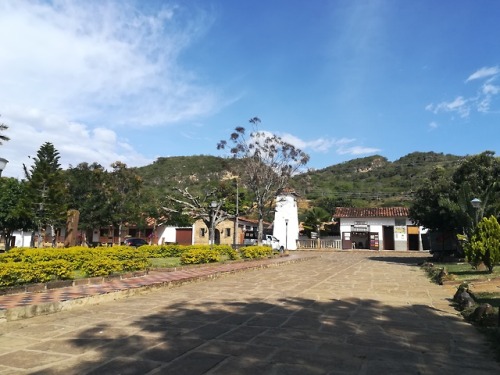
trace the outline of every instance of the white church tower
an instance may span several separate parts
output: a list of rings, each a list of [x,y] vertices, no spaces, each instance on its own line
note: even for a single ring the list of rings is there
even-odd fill
[[[273,228],[273,236],[277,238],[280,243],[280,247],[282,247],[286,250],[297,250],[297,241],[299,237],[299,227],[297,201],[297,194],[293,190],[284,188],[276,198],[276,204]]]

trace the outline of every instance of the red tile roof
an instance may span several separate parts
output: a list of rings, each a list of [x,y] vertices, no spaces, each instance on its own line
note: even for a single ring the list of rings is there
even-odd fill
[[[408,208],[402,207],[392,207],[370,208],[361,208],[341,207],[337,207],[334,212],[333,215],[334,218],[358,218],[381,217],[408,217],[409,213]]]

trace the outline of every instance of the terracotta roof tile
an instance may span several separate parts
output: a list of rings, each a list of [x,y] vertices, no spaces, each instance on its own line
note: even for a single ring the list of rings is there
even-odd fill
[[[408,208],[402,207],[392,207],[370,208],[363,208],[341,207],[337,207],[334,212],[333,217],[336,218],[358,218],[381,217],[408,217],[409,213]]]

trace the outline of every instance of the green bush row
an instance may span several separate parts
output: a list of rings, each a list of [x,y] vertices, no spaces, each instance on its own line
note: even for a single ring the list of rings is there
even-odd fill
[[[78,247],[63,249],[54,248],[46,249],[17,248],[0,255],[0,286],[9,286],[73,278],[74,272],[78,270],[88,277],[105,276],[115,273],[147,269],[150,263],[145,252],[126,246],[92,248]]]
[[[255,259],[266,258],[272,256],[273,252],[272,248],[268,246],[246,246],[248,247],[244,247],[240,248],[240,254],[242,258],[247,259]]]
[[[193,249],[184,252],[180,258],[181,263],[186,265],[191,264],[197,264],[217,262],[221,261],[221,254],[215,250],[207,249]]]
[[[71,279],[73,275],[74,269],[71,263],[64,260],[53,260],[49,261],[43,261],[35,264],[31,263],[11,262],[3,263],[0,269],[0,286],[10,286],[35,283],[47,282],[53,280],[60,280]]]
[[[76,271],[81,271],[86,277],[107,276],[116,273],[147,269],[150,265],[149,258],[179,257],[182,264],[198,264],[238,259],[240,254],[228,245],[196,245],[192,246],[174,245],[149,245],[136,248],[127,246],[101,247],[92,248],[84,247],[35,249],[31,248],[15,248],[0,255],[0,286],[8,286],[68,279],[72,279]],[[241,257],[249,259],[262,258],[272,255],[271,247],[257,246],[252,246],[240,249]]]
[[[139,249],[147,254],[147,258],[158,258],[177,257],[181,257],[185,252],[189,252],[194,250],[207,251],[207,250],[214,251],[221,255],[223,257],[233,260],[238,258],[238,254],[231,246],[227,245],[185,245],[167,244],[162,245],[145,245],[140,247]]]

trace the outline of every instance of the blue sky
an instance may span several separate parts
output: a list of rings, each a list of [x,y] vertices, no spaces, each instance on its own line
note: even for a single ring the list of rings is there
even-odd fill
[[[430,151],[464,155],[490,150],[497,152],[500,146],[500,2],[489,0],[309,0],[292,0],[64,1],[41,1],[4,0],[0,2],[0,121],[10,126],[6,134],[12,139],[0,146],[0,156],[10,161],[2,176],[22,177],[22,164],[31,165],[30,159],[44,142],[52,142],[59,151],[63,167],[84,162],[97,162],[107,167],[117,159],[132,167],[150,164],[159,157],[206,154],[226,156],[215,149],[218,141],[227,138],[235,126],[248,126],[248,119],[258,116],[262,121],[259,129],[273,132],[311,155],[309,167],[318,169],[356,158],[379,154],[393,161],[414,151]]]

